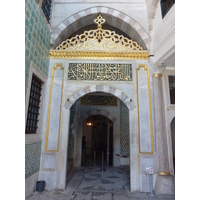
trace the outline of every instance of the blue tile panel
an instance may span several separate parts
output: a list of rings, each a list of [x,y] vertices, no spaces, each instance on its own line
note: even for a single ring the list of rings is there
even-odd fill
[[[130,154],[129,135],[129,111],[125,104],[121,101],[120,102],[120,137],[121,151],[121,155],[128,156]]]
[[[39,171],[40,163],[41,147],[41,142],[37,142],[37,143],[26,144],[25,147],[25,179],[26,179],[32,175]]]
[[[49,57],[50,45],[50,36],[51,38],[50,32],[44,19],[41,14],[39,9],[35,1],[36,0],[26,0],[25,3],[25,96],[26,94],[28,81],[28,77],[30,65],[31,60],[46,77],[48,73],[49,60],[51,58]]]

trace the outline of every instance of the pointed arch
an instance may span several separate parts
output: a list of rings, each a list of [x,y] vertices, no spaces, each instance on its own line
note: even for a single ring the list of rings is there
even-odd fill
[[[51,44],[53,48],[55,48],[64,40],[65,40],[70,37],[70,35],[78,30],[83,27],[91,24],[98,14],[102,14],[105,19],[107,24],[114,26],[119,29],[126,33],[131,38],[136,41],[139,45],[143,47],[144,51],[149,49],[149,36],[145,30],[139,23],[129,16],[122,12],[108,7],[97,6],[97,7],[88,8],[77,13],[73,15],[72,15],[59,24],[58,26],[53,32],[51,36]]]

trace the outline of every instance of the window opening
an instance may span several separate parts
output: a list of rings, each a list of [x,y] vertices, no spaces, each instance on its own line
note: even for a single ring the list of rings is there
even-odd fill
[[[160,4],[161,3],[162,18],[166,17],[165,16],[171,8],[175,3],[175,0],[161,0]]]
[[[36,133],[38,121],[39,109],[40,102],[41,97],[42,83],[43,83],[37,76],[33,74],[32,79],[31,87],[30,92],[29,103],[27,116],[26,127],[25,133],[28,134],[32,134]]]
[[[175,104],[175,76],[168,76],[169,80],[169,84],[170,96],[170,102],[171,104]]]
[[[50,19],[51,11],[52,0],[43,0],[42,3],[42,9],[45,16],[48,22],[49,23],[50,23]]]

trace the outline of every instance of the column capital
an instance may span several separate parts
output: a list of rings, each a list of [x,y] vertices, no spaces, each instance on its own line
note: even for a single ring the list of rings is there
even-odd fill
[[[157,75],[159,72],[159,74],[163,74],[164,70],[165,71],[166,66],[166,62],[164,59],[163,61],[156,63],[155,62],[156,70]]]
[[[164,60],[159,62],[158,62],[154,64],[154,77],[162,77],[163,72],[164,73],[166,66],[166,61]],[[158,75],[159,74],[161,75]]]
[[[163,72],[164,73],[166,66],[166,60],[163,60],[155,63],[154,61],[154,57],[150,57],[149,59],[150,65],[151,65],[154,72],[154,76],[157,77],[162,77]],[[157,75],[160,74],[162,75]]]

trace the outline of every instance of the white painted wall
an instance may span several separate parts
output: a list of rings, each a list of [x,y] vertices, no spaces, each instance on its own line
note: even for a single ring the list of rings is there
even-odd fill
[[[172,7],[168,12],[164,18],[162,20],[162,16],[160,3],[159,3],[155,17],[153,32],[153,52],[155,60],[155,63],[161,59],[165,59],[165,54],[169,53],[169,51],[175,51],[175,7],[175,3]]]

